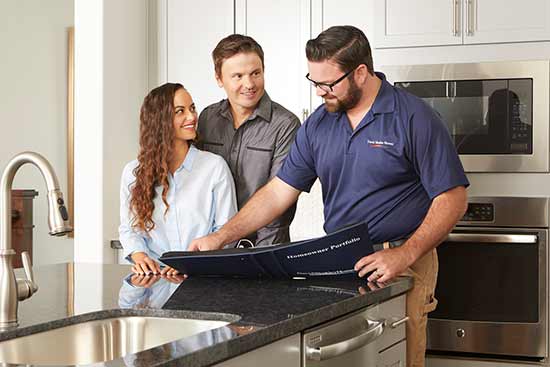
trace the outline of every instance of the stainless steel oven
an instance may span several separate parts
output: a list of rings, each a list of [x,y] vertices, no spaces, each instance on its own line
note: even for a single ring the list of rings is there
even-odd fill
[[[452,137],[466,172],[549,172],[549,77],[550,69],[548,60],[538,61],[426,65],[382,67],[388,80],[398,86],[422,98],[440,114]]]
[[[438,248],[440,265],[436,293],[439,302],[436,310],[429,314],[427,351],[449,354],[474,354],[482,357],[525,358],[531,360],[540,360],[548,357],[548,254],[549,198],[501,197],[471,197],[467,213],[444,242]]]

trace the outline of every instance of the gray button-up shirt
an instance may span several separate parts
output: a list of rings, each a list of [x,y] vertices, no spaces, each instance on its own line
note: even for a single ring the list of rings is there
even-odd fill
[[[253,114],[238,129],[234,128],[232,116],[228,100],[223,100],[207,107],[200,113],[198,126],[199,140],[199,148],[221,155],[225,159],[231,170],[236,186],[238,208],[241,209],[251,196],[260,188],[276,175],[290,149],[300,124],[299,119],[291,112],[269,98],[265,92]],[[289,228],[297,207],[293,205],[285,214],[268,225],[247,237],[258,246],[281,243],[290,241]]]

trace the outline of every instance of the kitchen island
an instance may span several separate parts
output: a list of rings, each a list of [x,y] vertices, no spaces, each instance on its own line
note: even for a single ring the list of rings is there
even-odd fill
[[[102,318],[138,315],[226,321],[227,325],[107,362],[107,366],[148,366],[157,365],[206,366],[222,362],[257,349],[339,317],[398,296],[412,287],[412,279],[403,276],[386,285],[367,284],[366,280],[350,277],[285,280],[220,279],[216,278],[190,278],[179,284],[162,278],[155,281],[140,281],[142,287],[133,285],[129,266],[71,263],[34,267],[35,279],[41,289],[32,298],[20,303],[19,316],[20,324],[18,328],[0,333],[0,342],[54,328]]]

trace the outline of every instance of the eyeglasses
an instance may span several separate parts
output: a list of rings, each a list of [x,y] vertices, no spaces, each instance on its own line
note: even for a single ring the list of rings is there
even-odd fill
[[[308,81],[316,88],[320,88],[322,90],[326,92],[333,92],[333,87],[342,81],[347,77],[354,71],[357,69],[353,67],[353,69],[344,74],[343,76],[331,83],[329,83],[317,82],[309,78],[309,73],[305,76]]]

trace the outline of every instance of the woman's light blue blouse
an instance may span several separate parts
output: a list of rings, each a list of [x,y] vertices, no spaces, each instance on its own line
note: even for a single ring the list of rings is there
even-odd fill
[[[169,189],[166,199],[169,205],[169,210],[165,213],[166,207],[162,200],[162,186],[156,187],[156,196],[154,200],[154,210],[152,218],[155,224],[155,228],[147,233],[132,227],[133,214],[129,211],[130,191],[135,182],[134,170],[138,164],[137,160],[129,162],[125,167],[122,174],[120,192],[120,216],[119,239],[124,249],[124,256],[130,261],[130,255],[134,252],[145,252],[152,258],[157,259],[166,251],[185,251],[193,239],[204,236],[217,230],[231,218],[237,211],[234,182],[229,169],[222,157],[202,151],[192,145],[183,163],[169,178]]]

